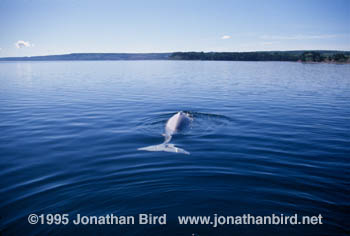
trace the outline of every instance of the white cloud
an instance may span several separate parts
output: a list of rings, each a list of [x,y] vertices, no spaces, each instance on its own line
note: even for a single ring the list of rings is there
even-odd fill
[[[304,35],[300,34],[298,35],[283,36],[277,35],[264,35],[260,36],[261,39],[268,40],[299,40],[316,39],[323,39],[334,38],[338,36],[333,34],[319,35]]]
[[[17,48],[32,47],[35,45],[28,42],[21,40],[20,40],[16,42],[15,45]]]
[[[226,39],[230,39],[232,37],[228,35],[225,35],[221,37],[221,39],[226,40]]]

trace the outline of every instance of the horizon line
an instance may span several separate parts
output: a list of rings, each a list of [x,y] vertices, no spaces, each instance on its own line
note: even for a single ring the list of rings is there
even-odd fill
[[[296,50],[265,50],[245,51],[182,51],[162,52],[77,52],[58,54],[34,55],[36,56],[18,56],[0,57],[0,59],[13,58],[27,58],[36,57],[57,56],[72,55],[77,54],[162,54],[183,53],[213,53],[241,53],[262,52],[291,52],[312,51],[318,51],[339,52],[350,52],[350,50],[326,49],[314,49],[308,50],[302,49],[298,49]]]

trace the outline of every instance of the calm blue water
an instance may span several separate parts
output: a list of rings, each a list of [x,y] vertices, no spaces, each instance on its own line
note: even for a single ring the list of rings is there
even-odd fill
[[[350,65],[308,64],[281,62],[123,61],[76,62],[0,62],[0,230],[5,235],[43,235],[82,234],[93,235],[114,233],[120,235],[345,235],[349,232],[348,211],[349,207],[350,129]],[[143,225],[120,226],[30,225],[26,219],[30,213],[61,213],[89,215],[136,215],[140,213],[167,214],[167,226]],[[247,214],[258,215],[284,214],[315,215],[322,214],[324,225],[267,225],[226,225],[215,228],[208,225],[181,226],[176,222],[179,215],[211,215],[215,213],[226,216]],[[195,118],[189,127],[173,137],[172,143],[189,151],[192,155],[138,151],[137,148],[161,143],[165,139],[162,135],[165,123],[172,115],[181,110],[189,112]]]

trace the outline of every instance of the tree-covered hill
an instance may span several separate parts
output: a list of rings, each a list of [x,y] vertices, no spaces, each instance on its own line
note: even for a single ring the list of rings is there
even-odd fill
[[[78,60],[82,61],[87,60],[167,60],[172,53],[71,53],[73,54],[53,55],[43,56],[21,57],[14,57],[0,58],[0,61],[53,61],[74,60]]]
[[[179,60],[207,60],[240,61],[290,61],[313,62],[325,62],[346,63],[350,63],[350,52],[346,51],[265,51],[267,52],[261,51],[263,52],[206,52],[208,53],[200,52],[178,52],[171,54],[170,59]]]
[[[285,61],[316,62],[339,63],[350,63],[350,51],[320,51],[269,51],[247,52],[185,52],[163,53],[78,53],[59,55],[24,57],[14,57],[0,58],[0,61],[52,61],[75,60],[121,60],[201,60],[224,61]]]

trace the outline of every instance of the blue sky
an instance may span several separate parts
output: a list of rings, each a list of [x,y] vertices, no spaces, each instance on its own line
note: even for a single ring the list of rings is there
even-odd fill
[[[309,49],[350,50],[350,0],[268,0],[264,1],[258,0],[227,1],[223,0],[191,0],[183,1],[149,0],[139,1],[129,0],[125,1],[53,0],[0,0],[0,57],[11,56],[25,56],[72,53],[79,52],[161,52],[184,51],[249,51],[272,50],[300,50]]]

